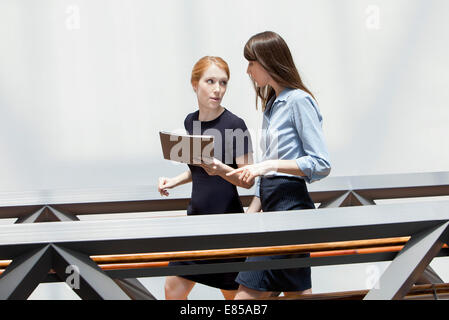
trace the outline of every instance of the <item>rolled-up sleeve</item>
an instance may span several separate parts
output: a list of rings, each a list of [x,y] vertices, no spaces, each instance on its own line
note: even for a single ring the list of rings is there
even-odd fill
[[[309,97],[302,97],[297,99],[292,103],[291,114],[292,120],[295,125],[300,138],[305,155],[296,159],[297,166],[305,175],[304,179],[309,183],[319,180],[329,175],[331,168],[328,150],[324,138],[322,127],[322,117],[314,101]]]

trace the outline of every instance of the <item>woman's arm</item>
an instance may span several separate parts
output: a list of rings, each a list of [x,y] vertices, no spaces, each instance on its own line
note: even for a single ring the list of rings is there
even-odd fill
[[[160,177],[158,183],[158,192],[163,196],[168,196],[169,194],[167,190],[178,186],[184,184],[188,183],[192,181],[191,171],[189,170],[188,170],[175,177],[171,178],[164,177]]]
[[[214,158],[211,159],[207,160],[200,165],[209,175],[218,175],[227,181],[237,186],[242,187],[248,189],[252,187],[255,181],[248,181],[250,182],[240,180],[238,176],[231,176],[227,174],[231,172],[235,169],[231,167]],[[251,152],[242,156],[236,158],[236,161],[238,168],[242,168],[253,163],[253,157]]]
[[[298,176],[305,176],[304,172],[300,170],[297,164],[296,160],[268,160],[266,161],[261,163],[263,168],[264,166],[265,168],[266,173],[272,171],[280,172],[281,173],[285,173]]]
[[[299,168],[295,160],[269,160],[258,163],[250,165],[233,170],[225,174],[230,177],[235,177],[239,180],[245,183],[254,183],[254,179],[258,176],[264,175],[270,172],[278,172],[290,174],[292,175],[303,176],[305,175]]]

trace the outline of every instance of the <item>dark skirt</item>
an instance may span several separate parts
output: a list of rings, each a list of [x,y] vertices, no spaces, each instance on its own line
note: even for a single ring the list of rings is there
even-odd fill
[[[310,209],[314,209],[315,205],[309,195],[305,181],[301,178],[282,176],[274,176],[270,177],[262,177],[260,183],[260,197],[263,212]],[[239,273],[235,281],[253,290],[264,291],[282,292],[289,291],[303,291],[311,288],[311,267],[296,268],[269,270],[245,271]],[[283,255],[252,257],[248,257],[246,261],[263,261],[277,259],[300,258],[309,256],[309,254],[296,254],[292,255]]]
[[[239,272],[229,272],[227,273],[204,274],[192,275],[179,275],[180,277],[215,288],[227,290],[237,290],[239,286],[235,279]],[[169,263],[170,266],[183,265],[208,264],[212,263],[227,262],[241,262],[245,261],[245,258],[238,258],[234,259],[220,259],[206,260],[184,261],[174,261]]]

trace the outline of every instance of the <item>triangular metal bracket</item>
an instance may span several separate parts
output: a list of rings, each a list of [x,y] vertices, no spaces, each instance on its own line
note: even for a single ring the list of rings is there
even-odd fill
[[[52,250],[50,245],[46,245],[35,249],[20,256],[15,258],[0,277],[0,300],[4,300],[8,299],[15,300],[23,300],[28,298],[28,297],[40,283],[44,280],[51,268]]]
[[[77,221],[80,219],[75,215],[68,213],[62,212],[50,206],[46,205],[36,211],[26,216],[18,218],[15,223],[28,223],[47,222],[70,221]]]
[[[375,205],[375,202],[372,200],[362,196],[356,192],[352,190],[349,190],[337,197],[337,198],[324,203],[320,204],[319,208],[326,208],[345,207],[354,206],[371,205]]]
[[[51,245],[54,251],[52,267],[60,279],[68,284],[74,292],[78,294],[83,299],[106,300],[130,300],[129,296],[87,255],[68,249],[58,245]]]
[[[417,234],[412,236],[410,239],[384,272],[377,283],[374,288],[370,290],[364,299],[367,300],[381,300],[402,299],[409,291],[413,285],[420,277],[428,265],[440,250],[444,243],[448,239],[449,231],[448,232],[449,221],[431,228],[424,230]]]
[[[50,270],[54,270],[60,280],[68,284],[71,289],[83,299],[129,300],[130,296],[93,261],[87,255],[53,244],[47,244],[15,258],[0,277],[0,300],[11,299],[18,299],[23,300],[27,299],[37,286],[44,281]]]
[[[131,299],[136,300],[156,300],[156,299],[146,288],[138,279],[134,278],[129,278],[127,279],[114,279],[114,280],[120,287]]]

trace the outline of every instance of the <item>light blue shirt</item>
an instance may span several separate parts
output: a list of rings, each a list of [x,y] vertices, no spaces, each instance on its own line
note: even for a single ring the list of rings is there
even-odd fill
[[[268,103],[264,112],[261,139],[262,161],[278,159],[283,160],[295,160],[299,168],[306,176],[299,177],[310,183],[319,180],[325,177],[329,174],[331,169],[328,151],[324,139],[322,127],[323,119],[315,100],[307,93],[299,89],[286,88],[275,98],[273,97]],[[275,172],[271,172],[266,175],[292,176],[288,174]],[[259,189],[260,178],[256,188],[256,196],[260,196]]]

